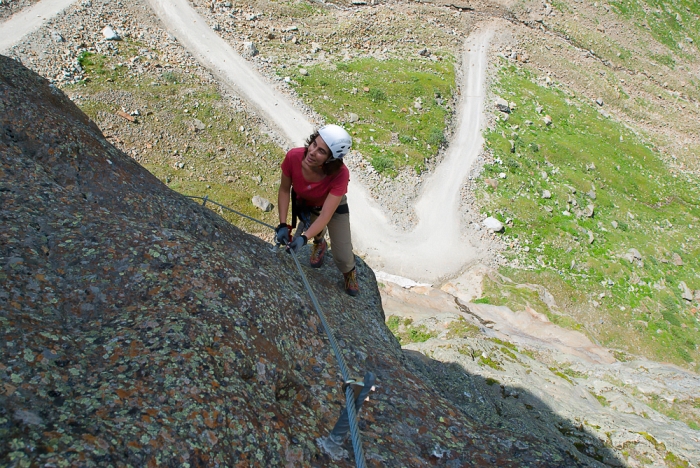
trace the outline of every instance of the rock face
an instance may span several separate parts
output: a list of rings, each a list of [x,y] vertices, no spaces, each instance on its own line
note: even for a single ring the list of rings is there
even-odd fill
[[[176,193],[106,141],[97,127],[66,97],[18,63],[0,55],[0,258],[1,384],[0,464],[130,465],[203,466],[328,466],[332,460],[316,446],[316,438],[327,436],[343,405],[338,367],[316,315],[287,254],[269,252],[270,245],[231,226],[214,213]],[[397,342],[384,325],[380,299],[373,273],[359,260],[360,298],[346,296],[334,266],[306,272],[343,350],[351,373],[360,377],[366,369],[377,373],[377,390],[361,411],[365,455],[370,466],[425,466],[429,464],[495,466],[585,466],[591,462],[550,441],[479,422],[430,387],[405,358]],[[345,443],[350,456],[334,463],[338,466],[354,466],[350,441]]]

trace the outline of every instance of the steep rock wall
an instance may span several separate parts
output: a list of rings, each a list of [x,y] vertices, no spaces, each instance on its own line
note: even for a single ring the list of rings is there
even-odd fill
[[[328,434],[343,404],[339,370],[319,322],[287,255],[271,253],[266,243],[235,228],[209,210],[176,193],[106,141],[97,127],[64,95],[18,63],[0,55],[0,394],[0,459],[3,465],[38,464],[166,466],[353,466],[351,444],[346,444],[350,457],[334,463],[317,447],[316,439]],[[307,272],[352,370],[358,376],[371,369],[378,375],[377,390],[361,412],[365,451],[370,466],[586,466],[555,443],[539,441],[536,434],[520,435],[476,423],[409,370],[398,343],[384,326],[379,294],[372,271],[360,262],[361,297],[349,298],[329,271]]]

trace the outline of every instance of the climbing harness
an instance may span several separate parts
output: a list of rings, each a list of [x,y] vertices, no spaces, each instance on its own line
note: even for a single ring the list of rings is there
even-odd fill
[[[290,249],[289,251],[301,277],[306,290],[314,306],[328,338],[341,371],[344,383],[342,388],[346,399],[346,409],[342,410],[339,418],[324,445],[327,449],[329,443],[339,448],[350,430],[356,464],[357,468],[366,468],[366,463],[360,437],[358,422],[358,412],[369,392],[373,390],[376,377],[372,372],[367,371],[362,382],[352,379],[338,344],[314,293],[302,269],[295,252]],[[274,230],[275,227],[257,219],[249,216],[209,199],[208,196],[201,197],[195,196],[187,196],[188,198],[202,200],[202,207],[210,203]],[[273,250],[278,250],[281,244],[276,244]]]

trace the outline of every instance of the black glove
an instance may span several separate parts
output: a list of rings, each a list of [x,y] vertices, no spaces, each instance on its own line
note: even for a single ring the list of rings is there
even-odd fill
[[[306,236],[302,234],[293,239],[289,244],[287,248],[287,250],[293,250],[296,254],[298,250],[298,249],[307,244],[308,240]]]
[[[285,245],[289,243],[289,227],[286,223],[282,223],[275,229],[276,235],[276,241],[277,243]]]

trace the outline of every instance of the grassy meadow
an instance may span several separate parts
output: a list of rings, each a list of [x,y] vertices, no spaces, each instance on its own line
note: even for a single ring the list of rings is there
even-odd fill
[[[291,82],[302,99],[324,117],[326,122],[343,124],[350,132],[354,140],[353,147],[372,163],[377,172],[390,176],[406,166],[414,168],[418,174],[424,169],[426,160],[436,155],[439,148],[446,143],[444,131],[452,112],[450,106],[455,87],[454,66],[453,60],[447,56],[435,61],[426,58],[403,60],[379,60],[367,58],[310,67],[305,77],[298,69],[291,78]]]
[[[137,42],[125,41],[118,44],[115,53],[99,54],[83,53],[79,59],[87,78],[84,82],[65,88],[70,94],[80,94],[79,105],[100,127],[108,137],[119,135],[112,142],[125,151],[171,188],[185,195],[204,196],[273,225],[277,224],[276,209],[265,214],[251,204],[253,195],[260,195],[276,205],[276,190],[279,179],[279,167],[285,152],[256,127],[249,126],[251,119],[243,112],[232,108],[228,99],[221,95],[217,87],[198,76],[176,68],[164,67],[139,74],[123,64],[135,57],[142,61],[157,55],[157,51],[147,49]],[[251,232],[268,232],[264,227],[233,214],[218,210],[228,221]],[[133,123],[115,114],[120,111],[130,112],[136,109],[140,110]]]
[[[499,180],[497,190],[487,186],[480,194],[485,211],[503,220],[513,219],[505,235],[511,248],[505,252],[509,259],[520,263],[521,268],[504,268],[503,273],[518,282],[540,284],[552,291],[564,312],[561,317],[550,314],[553,321],[583,330],[606,346],[698,368],[699,356],[697,345],[699,341],[697,300],[689,301],[682,298],[682,282],[691,290],[700,290],[700,249],[697,244],[700,221],[700,181],[668,168],[653,146],[624,126],[605,116],[589,101],[549,86],[526,71],[505,64],[499,74],[495,92],[516,105],[506,120],[503,113],[494,127],[486,132],[486,144],[494,159],[493,164],[485,164],[481,179]],[[490,284],[487,288],[490,303],[518,306],[537,303],[534,297],[499,284]]]

